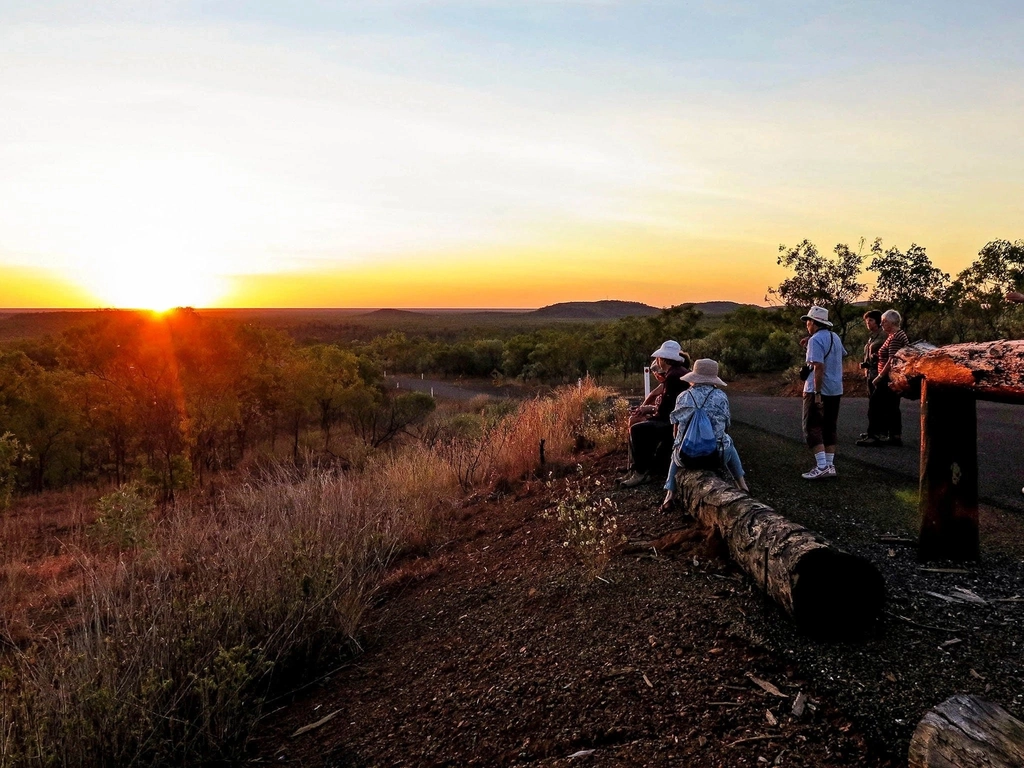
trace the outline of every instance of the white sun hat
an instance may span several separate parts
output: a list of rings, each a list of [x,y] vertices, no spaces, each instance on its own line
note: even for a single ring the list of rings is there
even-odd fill
[[[681,354],[681,348],[679,343],[673,340],[666,340],[660,347],[651,354],[651,358],[660,358],[672,360],[680,362],[686,362]]]
[[[682,376],[682,380],[694,385],[705,384],[710,384],[723,387],[728,386],[719,376],[719,365],[717,361],[710,359],[699,359],[695,361],[692,371]]]
[[[815,322],[828,327],[832,327],[833,323],[828,320],[828,309],[818,306],[812,306],[809,310],[807,314],[801,317],[801,320],[811,320]]]

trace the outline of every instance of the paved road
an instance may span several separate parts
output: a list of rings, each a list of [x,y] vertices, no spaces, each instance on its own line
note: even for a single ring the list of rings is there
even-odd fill
[[[416,377],[394,376],[388,376],[385,380],[387,386],[401,390],[427,392],[438,398],[465,401],[481,395],[488,395],[494,397],[501,397],[503,393],[493,388],[489,390],[482,387],[465,386],[449,382],[434,380],[427,380]]]
[[[983,500],[1005,508],[1012,508],[1024,511],[1024,497],[1021,493],[1024,477],[1024,407],[984,402],[978,402],[979,493]],[[889,468],[916,479],[919,475],[920,412],[918,402],[902,400],[904,448],[875,448],[859,447],[853,444],[867,423],[867,398],[843,398],[839,421],[839,470],[843,455],[851,456],[868,463]],[[793,397],[776,397],[736,394],[729,397],[734,421],[754,426],[784,437],[802,441],[800,426],[801,399]]]

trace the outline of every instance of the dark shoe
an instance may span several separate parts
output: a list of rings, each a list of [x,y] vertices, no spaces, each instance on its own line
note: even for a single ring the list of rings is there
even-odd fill
[[[855,445],[867,447],[878,447],[890,444],[887,440],[872,436],[868,436],[857,440]]]

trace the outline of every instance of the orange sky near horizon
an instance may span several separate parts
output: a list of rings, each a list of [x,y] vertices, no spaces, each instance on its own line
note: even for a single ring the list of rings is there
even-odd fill
[[[257,4],[131,3],[110,8],[61,0],[8,0],[0,15],[0,308],[113,307],[536,307],[564,301],[634,300],[660,307],[714,299],[764,304],[766,291],[787,276],[776,264],[778,246],[810,239],[822,252],[881,236],[886,246],[924,245],[936,266],[954,275],[969,265],[987,241],[1024,237],[1024,61],[1014,53],[1024,33],[1024,12],[999,2],[965,5],[945,0],[921,8],[824,0],[813,3],[586,3],[528,0],[515,3]]]

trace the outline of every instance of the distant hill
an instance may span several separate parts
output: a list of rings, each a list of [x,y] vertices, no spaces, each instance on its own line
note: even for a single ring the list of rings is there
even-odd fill
[[[630,316],[648,316],[657,314],[661,311],[655,307],[638,302],[611,300],[603,300],[590,302],[565,302],[546,306],[527,314],[535,317],[557,319],[597,320],[604,319],[612,320]]]
[[[694,308],[700,311],[707,316],[719,316],[728,314],[743,306],[753,306],[730,301],[707,301],[693,304]]]
[[[384,320],[392,320],[415,319],[422,320],[425,313],[417,311],[387,308],[380,309],[365,313],[360,317]]]

